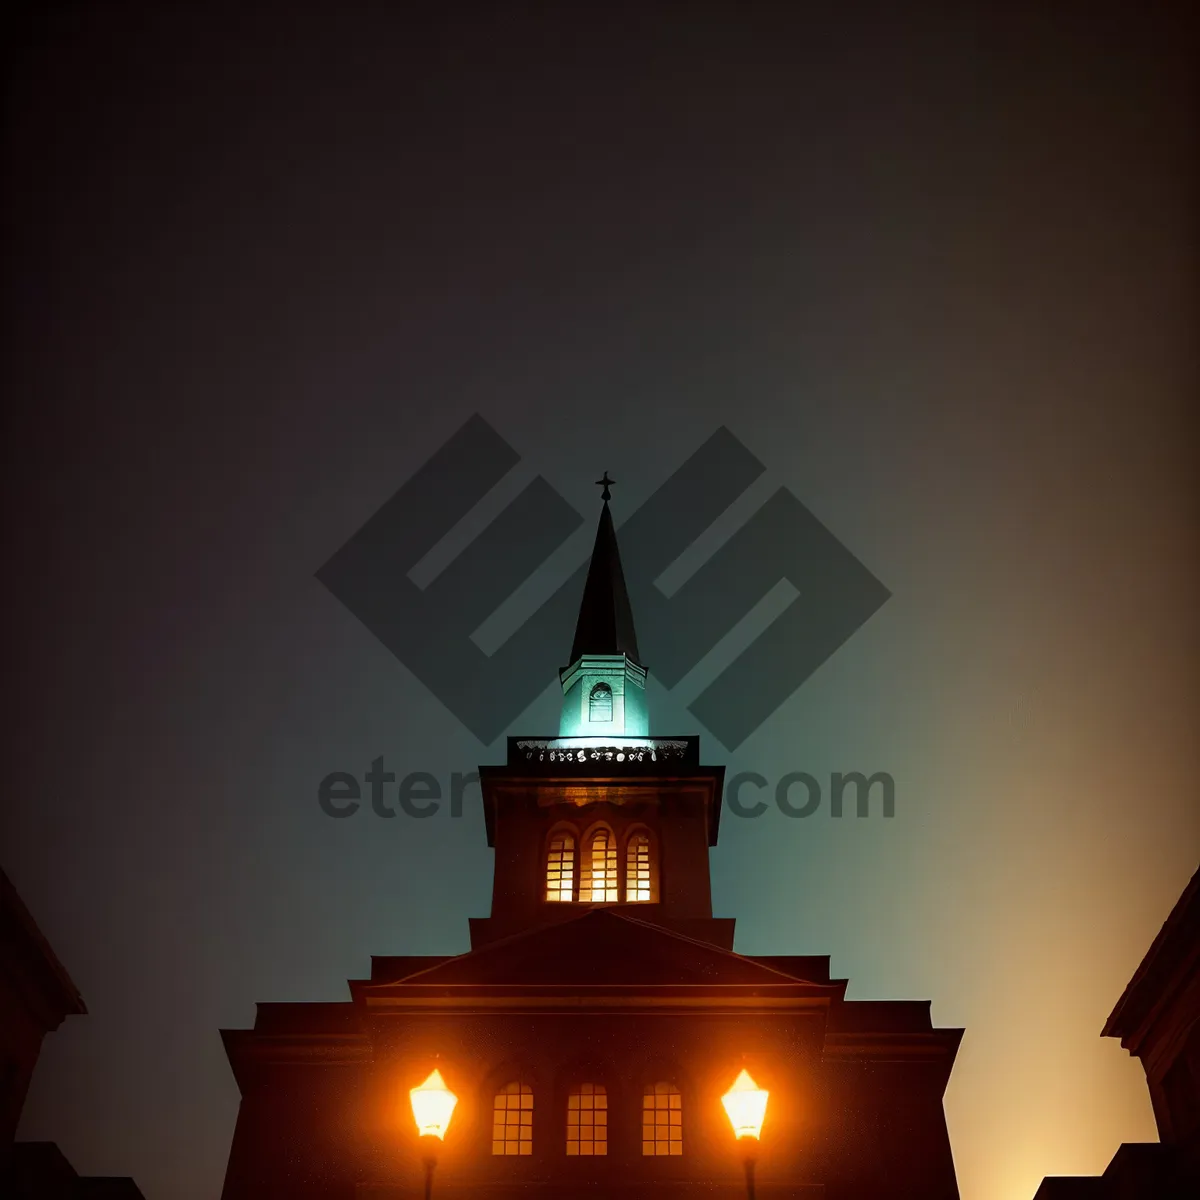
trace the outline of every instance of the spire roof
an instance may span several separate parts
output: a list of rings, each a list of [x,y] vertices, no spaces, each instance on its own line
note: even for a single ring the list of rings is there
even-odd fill
[[[640,660],[632,612],[624,577],[608,500],[608,480],[606,471],[604,481],[604,500],[585,586],[569,662],[575,662],[584,655],[624,655],[640,665]]]

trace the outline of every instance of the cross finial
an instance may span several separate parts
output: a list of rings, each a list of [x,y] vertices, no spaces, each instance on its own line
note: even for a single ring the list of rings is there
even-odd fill
[[[596,485],[602,486],[602,501],[607,502],[611,499],[610,486],[616,482],[608,477],[607,471],[605,471],[601,480],[595,481]]]

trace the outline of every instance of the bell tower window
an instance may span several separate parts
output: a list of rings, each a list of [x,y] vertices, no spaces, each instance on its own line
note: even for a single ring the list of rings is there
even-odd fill
[[[570,833],[561,832],[554,835],[551,841],[547,858],[546,875],[546,900],[552,902],[570,902],[574,900],[575,867],[575,841]]]
[[[627,840],[625,898],[627,902],[658,902],[658,882],[654,849],[649,834],[637,831]]]
[[[594,903],[615,902],[619,900],[617,846],[611,831],[602,828],[596,831],[586,843],[581,870],[579,897],[581,901]]]
[[[589,721],[596,723],[611,723],[613,719],[613,696],[611,688],[607,684],[598,683],[591,690],[589,697]]]

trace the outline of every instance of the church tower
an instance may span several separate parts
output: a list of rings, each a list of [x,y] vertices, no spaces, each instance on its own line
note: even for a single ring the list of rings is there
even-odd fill
[[[326,1004],[259,1004],[254,1029],[222,1031],[242,1097],[222,1200],[408,1200],[433,1178],[408,1104],[410,1090],[435,1078],[458,1097],[438,1153],[434,1196],[448,1200],[656,1200],[663,1196],[740,1200],[754,1179],[721,1100],[745,1071],[770,1097],[757,1157],[757,1200],[958,1200],[942,1097],[963,1031],[933,1028],[927,1001],[847,1001],[847,980],[831,978],[828,956],[735,954],[733,919],[713,915],[708,858],[720,828],[725,768],[700,764],[699,737],[653,735],[646,703],[646,678],[619,555],[606,471],[599,523],[568,663],[561,671],[562,716],[557,734],[508,738],[506,763],[479,768],[485,831],[495,855],[491,912],[469,921],[471,950],[460,955],[374,957],[369,978],[349,981],[350,1000]]]
[[[698,736],[650,736],[645,688],[647,672],[642,664],[610,508],[612,480],[604,473],[601,511],[568,665],[559,672],[564,701],[558,737],[510,737],[507,765],[479,768],[489,843],[496,851],[491,917],[470,920],[473,947],[519,931],[577,917],[583,905],[615,905],[638,917],[731,951],[734,921],[713,919],[708,856],[719,827],[725,768],[700,766]]]

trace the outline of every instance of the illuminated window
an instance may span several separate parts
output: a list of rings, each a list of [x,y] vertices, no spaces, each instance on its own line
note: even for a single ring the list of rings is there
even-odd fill
[[[605,1155],[607,1151],[607,1101],[606,1090],[602,1085],[582,1084],[571,1092],[568,1102],[566,1154],[571,1155]]]
[[[618,860],[615,840],[610,832],[602,829],[596,832],[587,844],[581,865],[580,898],[581,902],[606,902],[618,900]]]
[[[625,898],[627,902],[658,902],[657,875],[650,836],[645,833],[635,833],[627,843]]]
[[[589,721],[596,722],[611,722],[613,718],[613,698],[611,689],[606,684],[600,683],[592,688],[589,697]]]
[[[527,1155],[532,1153],[532,1117],[533,1095],[529,1085],[513,1081],[501,1089],[494,1097],[492,1155]]]
[[[652,1085],[647,1085],[644,1092],[642,1146],[643,1155],[682,1155],[681,1092],[671,1083],[660,1082]]]
[[[574,899],[574,868],[575,848],[574,839],[569,833],[564,832],[553,835],[547,859],[546,882],[546,900],[569,902]]]

